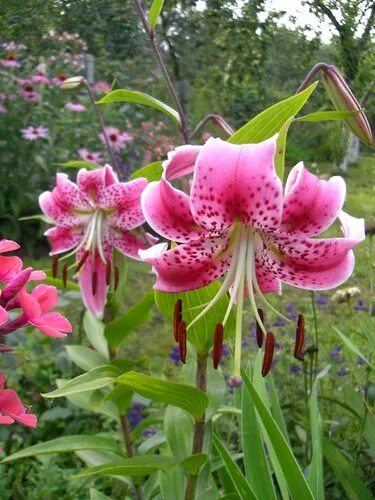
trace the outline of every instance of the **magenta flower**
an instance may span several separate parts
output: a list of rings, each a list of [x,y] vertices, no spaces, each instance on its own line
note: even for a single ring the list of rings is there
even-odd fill
[[[113,150],[117,152],[125,148],[127,143],[132,140],[132,136],[129,134],[118,129],[114,127],[106,127],[105,130],[110,144]],[[99,134],[99,136],[103,144],[105,144],[103,133]]]
[[[37,417],[33,414],[26,413],[26,409],[19,398],[19,397],[15,391],[11,389],[4,389],[4,385],[5,379],[4,375],[0,372],[0,425],[7,425],[12,424],[16,421],[26,426],[34,428],[37,426]]]
[[[19,245],[15,242],[10,240],[2,239],[0,242],[0,282],[4,281],[8,282],[15,278],[21,271],[23,266],[22,260],[16,256],[3,256],[2,254],[14,251],[20,249]]]
[[[106,93],[110,91],[111,87],[111,86],[108,82],[104,81],[99,81],[94,84],[94,90],[99,93]]]
[[[41,71],[38,71],[36,74],[31,77],[31,80],[32,82],[37,84],[48,85],[50,82],[49,78],[46,75],[46,74]]]
[[[83,104],[79,103],[69,102],[65,104],[65,109],[76,112],[82,112],[86,110],[86,108]]]
[[[79,155],[83,160],[95,163],[100,165],[103,161],[103,160],[102,156],[100,152],[91,152],[84,148],[82,148],[77,151]]]
[[[30,126],[26,128],[21,130],[23,139],[30,141],[33,141],[42,138],[47,138],[48,136],[48,129],[44,127],[40,126],[36,127]]]
[[[0,105],[0,113],[6,113],[7,110],[6,109],[1,103]]]
[[[15,54],[13,53],[9,53],[6,58],[6,59],[1,61],[1,64],[5,67],[20,67],[20,63],[18,62]]]
[[[26,100],[34,102],[38,102],[40,100],[40,96],[39,92],[36,91],[34,87],[31,83],[25,83],[24,85],[23,83],[23,88],[19,91],[20,95]]]
[[[210,138],[204,146],[183,146],[176,149],[165,163],[163,178],[148,185],[142,196],[142,206],[145,217],[150,226],[161,235],[181,244],[167,251],[161,244],[139,254],[153,266],[157,275],[155,289],[167,292],[187,291],[207,285],[225,275],[221,288],[217,295],[193,321],[200,319],[226,292],[231,291],[231,300],[223,321],[224,327],[235,300],[240,311],[236,318],[241,322],[244,291],[248,295],[254,315],[265,335],[266,331],[257,311],[255,295],[266,304],[265,292],[281,293],[281,282],[312,290],[329,289],[340,284],[351,275],[354,265],[353,247],[364,239],[364,220],[352,217],[341,211],[345,197],[345,183],[341,177],[332,177],[329,181],[321,180],[307,171],[301,162],[293,168],[287,180],[284,192],[274,166],[274,157],[276,149],[276,136],[259,144],[236,145]],[[313,238],[328,228],[338,216],[341,222],[344,234],[343,238]],[[172,186],[169,181],[193,172],[194,176],[189,196]],[[234,376],[239,376],[240,368],[241,325],[237,324]]]
[[[53,77],[51,81],[57,86],[61,86],[62,83],[68,78],[66,74],[62,73],[61,73]]]
[[[117,248],[122,254],[138,259],[138,250],[146,249],[149,245],[131,231],[141,225],[144,221],[140,203],[141,194],[147,183],[146,179],[140,178],[127,183],[119,182],[110,165],[92,171],[80,170],[77,177],[77,184],[72,183],[65,174],[57,174],[56,186],[52,192],[46,192],[41,195],[39,201],[42,211],[56,223],[56,227],[49,229],[46,233],[52,247],[52,255],[75,249],[67,255],[75,254],[77,265],[76,271],[79,275],[79,281],[85,306],[96,315],[102,315],[111,274],[113,248]]]

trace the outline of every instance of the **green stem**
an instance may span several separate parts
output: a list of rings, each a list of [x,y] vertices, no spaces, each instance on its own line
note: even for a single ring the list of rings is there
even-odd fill
[[[203,449],[205,422],[205,414],[201,419],[195,423],[192,450],[192,455],[201,453]],[[205,392],[207,389],[207,356],[201,357],[197,355],[196,387]],[[198,474],[189,474],[186,485],[185,496],[185,500],[194,500],[198,478]]]
[[[367,416],[369,412],[368,413],[367,396],[367,388],[369,380],[371,370],[368,366],[366,370],[365,389],[365,400],[363,416],[362,415],[360,430],[357,447],[354,465],[356,470],[358,467],[361,450],[362,443],[364,434]]]
[[[311,303],[313,316],[314,330],[314,343],[315,351],[313,355],[314,357],[314,380],[317,374],[318,363],[319,341],[318,321],[315,300],[315,292],[311,291],[310,295],[311,299]]]
[[[310,415],[309,412],[309,401],[308,382],[307,363],[305,359],[304,358],[303,365],[304,387],[304,398],[306,418],[306,421],[309,422]],[[307,466],[309,461],[309,430],[306,425],[306,436],[304,452],[304,456],[305,466]]]

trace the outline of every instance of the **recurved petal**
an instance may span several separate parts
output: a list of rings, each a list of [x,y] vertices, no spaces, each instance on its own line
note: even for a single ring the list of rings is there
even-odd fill
[[[320,179],[305,168],[302,163],[298,163],[291,171],[286,182],[285,195],[283,203],[283,209],[282,226],[287,232],[309,236],[314,236],[322,232],[330,226],[337,217],[344,203],[346,192],[346,188],[344,180],[338,176],[333,177],[328,180]]]
[[[258,264],[258,259],[256,259],[256,278],[259,286],[262,293],[275,293],[279,295],[281,294],[282,286],[280,279],[272,275],[260,266]]]
[[[174,188],[168,181],[161,179],[160,181],[150,183],[146,188],[142,194],[141,202],[143,212],[148,223],[157,233],[171,240],[181,242],[186,242],[192,239],[197,239],[201,235],[202,230],[196,223],[192,215],[190,207],[190,199],[186,194],[179,190]]]
[[[32,291],[32,297],[37,300],[40,306],[42,314],[56,306],[58,302],[58,293],[56,287],[43,284],[36,286]]]
[[[83,194],[78,188],[76,184],[69,180],[68,175],[59,172],[56,176],[56,186],[52,192],[54,198],[56,202],[67,209],[70,208],[74,208],[78,210],[90,210],[91,206],[88,202],[87,198]]]
[[[50,217],[57,225],[68,228],[74,227],[87,224],[88,219],[90,215],[89,214],[81,213],[63,205],[59,201],[55,199],[53,193],[47,191],[43,193],[39,196],[39,203],[40,207],[44,214]]]
[[[16,250],[20,248],[19,244],[11,240],[3,239],[1,239],[0,242],[0,254]]]
[[[234,220],[239,220],[259,229],[274,229],[278,227],[281,221],[282,193],[281,183],[275,172],[274,163],[274,157],[276,149],[276,136],[257,144],[234,145],[218,139],[209,139],[202,149],[196,161],[191,192],[191,210],[194,218],[198,224],[208,230],[219,230],[231,226]]]
[[[106,300],[107,288],[108,288],[106,283],[107,271],[106,266],[97,254],[93,263],[91,257],[87,258],[80,272],[79,281],[83,301],[86,307],[97,317],[101,316],[103,313]],[[79,261],[83,254],[83,251],[77,253],[77,261]]]
[[[193,145],[184,145],[178,147],[174,150],[168,153],[168,159],[163,162],[163,166],[164,170],[163,177],[167,180],[172,180],[189,174],[193,171],[196,159],[201,150],[203,146]]]
[[[152,265],[156,273],[157,278],[154,288],[160,291],[173,293],[174,292],[188,291],[205,286],[221,277],[227,270],[230,264],[231,254],[228,249],[229,236],[224,238],[203,238],[180,245],[168,251],[164,252],[162,247],[158,244],[158,251],[155,256],[150,255],[151,250],[146,252],[142,252],[142,258]]]
[[[108,240],[109,244],[113,246],[119,250],[123,254],[137,260],[141,260],[138,251],[147,249],[149,246],[145,241],[130,231],[110,231],[108,236]]]
[[[51,337],[60,338],[64,337],[73,330],[72,329],[71,325],[67,319],[59,313],[55,312],[50,312],[43,315],[31,322],[33,325],[46,335]]]
[[[21,272],[23,264],[21,258],[14,256],[0,256],[0,281],[9,281],[13,279]]]
[[[69,250],[75,247],[79,244],[83,237],[83,230],[79,227],[73,227],[69,228],[58,226],[60,227],[49,228],[45,233],[51,246],[51,255],[58,254]]]
[[[103,195],[106,188],[114,183],[118,182],[116,175],[115,175],[111,166],[106,165],[97,169],[87,171],[86,169],[82,169],[78,172],[77,179],[77,184],[80,191],[85,195],[92,205],[97,205]]]

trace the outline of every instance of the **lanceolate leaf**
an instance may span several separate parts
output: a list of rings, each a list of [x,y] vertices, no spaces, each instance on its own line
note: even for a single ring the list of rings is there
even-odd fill
[[[322,112],[317,112],[302,116],[294,119],[295,122],[310,122],[331,121],[342,120],[357,114],[360,112],[358,111],[320,111]]]
[[[367,359],[353,342],[337,328],[333,326],[333,328],[338,335],[339,335],[341,339],[348,348],[356,355],[363,359],[363,360],[371,369],[375,371],[375,366]]]
[[[61,166],[67,168],[85,168],[89,170],[100,168],[100,166],[95,163],[82,160],[75,160],[64,163],[59,163],[54,165]]]
[[[120,449],[117,444],[116,441],[110,438],[106,438],[93,435],[72,435],[55,439],[29,447],[19,451],[9,456],[2,461],[3,463],[12,461],[17,459],[41,455],[59,453],[67,453],[82,450],[108,450],[120,453]]]
[[[176,406],[185,410],[198,420],[202,417],[208,405],[208,397],[204,392],[192,386],[159,379],[154,377],[132,371],[122,375],[116,379],[116,382],[127,385],[142,396],[159,402]]]
[[[107,342],[104,335],[104,324],[97,318],[88,310],[87,310],[84,316],[83,321],[83,326],[86,334],[89,341],[96,350],[107,360],[109,360],[109,352]]]
[[[171,469],[177,465],[178,461],[174,458],[157,455],[148,455],[146,456],[139,456],[121,460],[89,468],[76,475],[75,478],[80,478],[98,474],[107,475],[127,475],[131,476],[146,475],[160,471],[166,471]]]
[[[372,496],[358,474],[353,465],[349,462],[335,445],[331,443],[328,439],[323,439],[323,451],[324,457],[327,461],[332,469],[338,480],[341,484],[345,491],[349,500],[371,500]]]
[[[200,454],[195,454],[190,456],[183,460],[180,464],[188,473],[193,475],[197,475],[201,467],[206,463],[208,459],[207,455],[203,453],[198,453]]]
[[[291,495],[294,500],[298,500],[302,498],[308,500],[314,500],[312,493],[296,460],[291,449],[270,413],[255,390],[246,372],[242,370],[242,375],[245,385],[245,387],[254,403],[260,419],[267,433],[285,477]]]
[[[213,441],[214,445],[225,465],[226,470],[228,473],[234,485],[241,500],[255,500],[258,498],[255,494],[246,480],[243,475],[239,468],[234,461],[227,450],[216,435],[213,435]]]
[[[108,361],[101,354],[94,350],[83,346],[75,345],[69,345],[64,347],[67,352],[70,359],[80,368],[84,370],[89,370],[96,367],[104,365]]]
[[[174,109],[162,102],[153,97],[141,92],[129,90],[118,89],[108,93],[97,103],[100,104],[107,104],[123,102],[143,105],[157,110],[162,112],[174,120],[178,124],[180,124],[180,119],[178,113]]]
[[[282,127],[288,120],[296,115],[307,101],[318,83],[316,82],[300,93],[273,105],[255,117],[237,131],[229,138],[229,142],[237,144],[250,143],[257,143],[271,137],[275,134],[279,132]]]
[[[289,128],[294,118],[289,118],[284,124],[281,128],[279,134],[277,142],[277,148],[275,158],[275,164],[276,172],[280,179],[283,180],[284,172],[285,161],[286,143],[287,136]]]
[[[173,329],[172,325],[173,319],[173,312],[177,299],[182,299],[182,312],[183,318],[188,325],[203,309],[205,304],[209,303],[213,299],[220,289],[220,285],[217,281],[207,286],[193,291],[181,293],[171,293],[155,292],[155,303],[162,313],[169,319],[171,326],[171,337],[173,334]],[[188,330],[187,335],[188,340],[204,355],[211,349],[213,341],[213,335],[215,330],[216,324],[222,322],[228,305],[228,298],[225,296],[218,300],[214,307],[209,311]],[[225,326],[224,334],[226,338],[234,332],[234,317],[232,312]]]
[[[151,30],[153,29],[157,22],[162,10],[164,2],[164,0],[153,0],[153,2],[150,9],[149,16],[149,26]]]
[[[69,381],[61,387],[49,393],[42,394],[44,397],[51,398],[66,396],[72,394],[98,389],[106,386],[112,383],[116,378],[121,373],[119,369],[111,365],[105,365],[93,369]]]
[[[122,316],[118,317],[107,325],[105,329],[105,336],[113,349],[117,348],[128,334],[132,332],[135,328],[150,318],[150,310],[155,301],[154,296],[154,292],[150,291]]]
[[[130,177],[131,180],[141,177],[146,178],[149,182],[156,181],[160,180],[163,170],[162,161],[156,161],[140,168],[131,174]]]
[[[311,430],[312,452],[312,458],[308,478],[308,482],[316,500],[324,500],[324,489],[323,466],[322,437],[321,417],[319,413],[317,392],[318,390],[318,380],[316,380],[313,385],[313,386],[310,398],[310,420]]]

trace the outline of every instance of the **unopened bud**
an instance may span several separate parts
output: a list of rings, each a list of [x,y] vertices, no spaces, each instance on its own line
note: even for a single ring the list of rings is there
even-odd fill
[[[72,77],[68,78],[65,80],[63,82],[60,86],[61,89],[66,90],[70,90],[78,88],[82,85],[84,81],[84,77],[80,76],[75,76],[77,77]]]
[[[327,69],[324,69],[322,75],[322,81],[330,99],[337,111],[357,111],[358,113],[344,120],[346,124],[353,134],[357,136],[361,141],[374,148],[374,140],[371,128],[364,112],[360,104],[350,89],[343,76],[335,66],[328,66]]]

